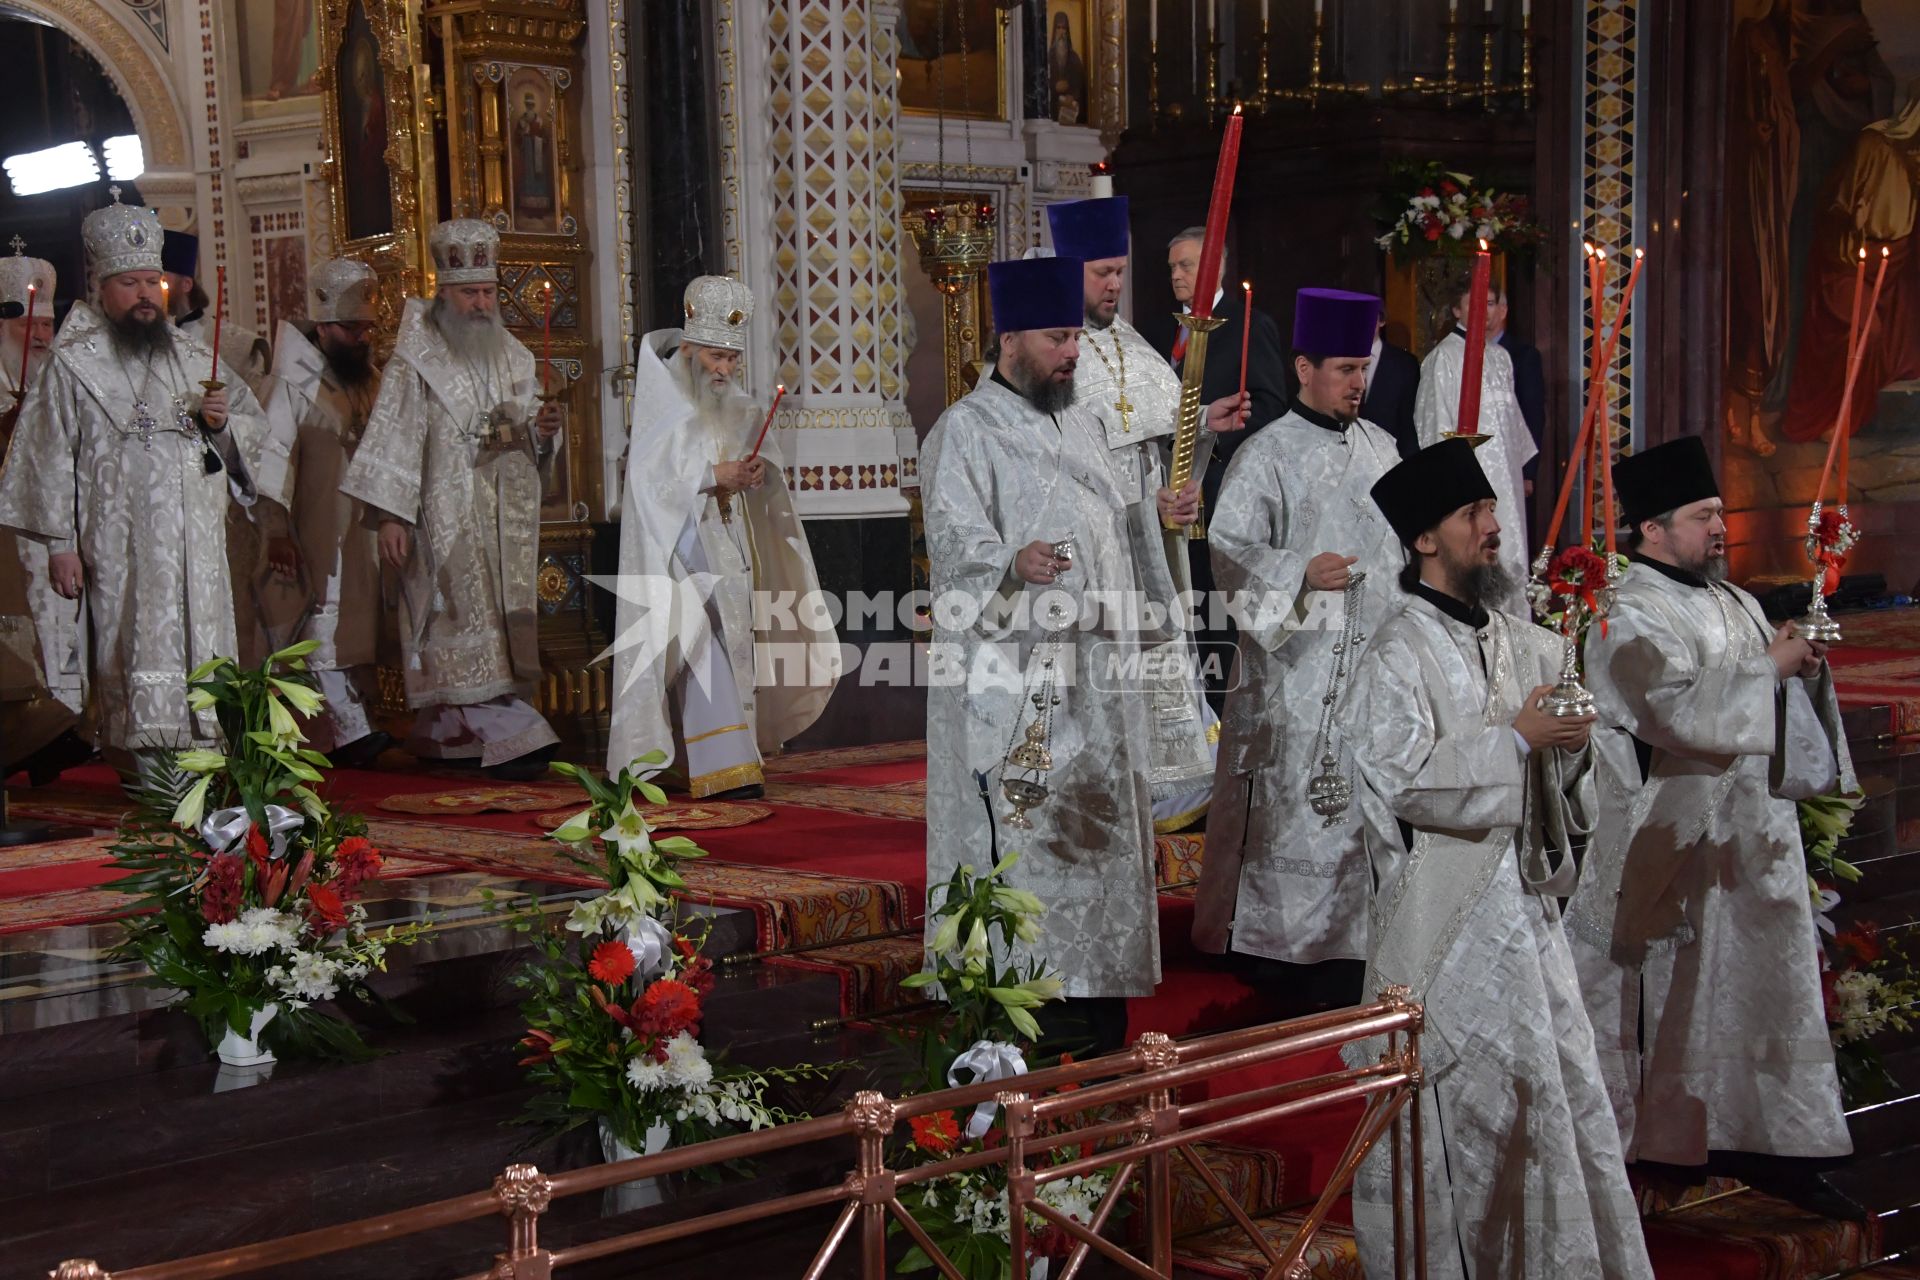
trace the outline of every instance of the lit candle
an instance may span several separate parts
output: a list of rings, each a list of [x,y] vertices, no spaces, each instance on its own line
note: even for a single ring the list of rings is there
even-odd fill
[[[784,383],[776,386],[776,394],[765,418],[752,452],[748,456],[747,461],[751,461],[757,457],[760,451],[762,443],[773,420],[778,406],[784,395]]]
[[[542,375],[542,393],[546,394],[550,392],[551,350],[551,325],[553,306],[552,282],[548,280],[543,283],[545,302],[545,311],[543,324]]]
[[[1827,471],[1832,470],[1834,453],[1839,455],[1837,502],[1844,505],[1849,499],[1848,481],[1850,458],[1851,410],[1856,384],[1876,317],[1877,305],[1889,261],[1889,249],[1883,245],[1873,290],[1859,324],[1857,342],[1850,330],[1849,351],[1842,396],[1829,451],[1829,457],[1816,498],[1824,498],[1826,491]],[[1856,295],[1855,314],[1860,317],[1859,299]]]
[[[1203,285],[1218,280],[1223,260],[1225,230],[1237,168],[1237,160],[1244,120],[1240,107],[1236,105],[1226,124],[1209,205],[1201,254],[1196,276],[1191,311],[1196,317],[1205,318],[1211,315],[1212,295]]]
[[[216,308],[213,338],[213,366],[209,376],[210,381],[219,382],[219,356],[224,309],[224,264],[217,269],[215,302]]]
[[[170,282],[163,277],[161,283],[161,287],[163,295],[163,311],[169,319],[171,315],[170,306]]]
[[[1091,180],[1091,194],[1093,198],[1111,198],[1113,194],[1113,178],[1104,162],[1095,167]]]
[[[1251,301],[1252,287],[1250,281],[1243,281],[1244,311],[1241,337],[1239,395],[1244,396],[1246,392],[1247,369],[1252,310]]]
[[[37,284],[30,282],[28,287],[29,295],[26,311],[26,326],[18,387],[20,398],[24,400],[27,385],[28,357],[33,341],[33,322],[37,291]]]
[[[1455,435],[1466,436],[1477,435],[1486,344],[1486,331],[1491,258],[1487,242],[1482,239],[1474,256],[1470,288],[1461,386]]]
[[[1644,260],[1644,250],[1635,250],[1635,262],[1612,327],[1605,341],[1596,343],[1597,355],[1591,370],[1586,403],[1572,456],[1574,462],[1568,467],[1560,494],[1546,533],[1545,545],[1555,545],[1582,459],[1592,459],[1590,443],[1605,386],[1602,371],[1611,366],[1622,322],[1629,310]],[[1584,486],[1591,492],[1591,481]]]

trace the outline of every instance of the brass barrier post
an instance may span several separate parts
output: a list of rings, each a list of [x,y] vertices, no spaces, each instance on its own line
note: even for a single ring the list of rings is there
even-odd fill
[[[500,1212],[509,1218],[509,1239],[507,1251],[497,1256],[489,1280],[548,1280],[552,1273],[551,1256],[539,1248],[537,1236],[538,1218],[550,1205],[552,1188],[550,1180],[533,1164],[513,1164],[494,1180],[494,1193],[500,1205]]]
[[[1029,1205],[1037,1195],[1037,1182],[1026,1164],[1028,1141],[1034,1132],[1033,1105],[1028,1095],[1022,1092],[1008,1091],[996,1095],[1003,1109],[1007,1147],[1010,1260],[1015,1278],[1028,1276],[1026,1213]]]
[[[1172,1211],[1172,1155],[1163,1151],[1147,1156],[1146,1207],[1151,1267],[1161,1275],[1171,1275],[1173,1250]],[[1144,1104],[1143,1117],[1147,1136],[1157,1138],[1179,1131],[1180,1120],[1172,1091],[1162,1088],[1149,1092]],[[1140,1036],[1134,1046],[1145,1071],[1154,1072],[1180,1065],[1179,1051],[1170,1037],[1161,1032],[1148,1032]]]
[[[884,1280],[886,1273],[886,1222],[889,1204],[894,1198],[895,1185],[892,1173],[885,1168],[884,1144],[896,1121],[896,1107],[878,1091],[864,1090],[856,1093],[845,1108],[857,1136],[857,1164],[853,1181],[860,1207],[863,1280]]]

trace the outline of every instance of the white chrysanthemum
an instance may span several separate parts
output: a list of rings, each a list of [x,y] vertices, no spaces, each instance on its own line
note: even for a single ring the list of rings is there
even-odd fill
[[[668,1077],[677,1086],[691,1089],[704,1088],[712,1081],[712,1068],[700,1044],[689,1033],[682,1031],[666,1044],[667,1061],[665,1065]]]
[[[1870,1038],[1886,1029],[1889,1019],[1884,1000],[1884,981],[1876,974],[1860,970],[1849,970],[1837,976],[1834,982],[1840,1043],[1850,1043]]]
[[[209,925],[203,933],[203,944],[214,950],[242,956],[256,956],[275,950],[296,951],[300,924],[292,918],[271,908],[257,907],[248,910],[234,921]]]
[[[284,992],[299,999],[317,1001],[333,999],[337,994],[341,971],[339,963],[322,954],[313,952],[296,952],[284,970],[284,980],[275,984]]]
[[[662,1064],[655,1062],[649,1057],[642,1056],[632,1059],[628,1064],[627,1077],[637,1090],[644,1093],[666,1088],[668,1083],[666,1067]]]

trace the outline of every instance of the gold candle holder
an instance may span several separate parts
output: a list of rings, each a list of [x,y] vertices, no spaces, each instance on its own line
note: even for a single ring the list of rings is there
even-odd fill
[[[1150,133],[1156,132],[1160,113],[1159,104],[1159,47],[1157,36],[1150,40],[1148,91],[1148,129]]]
[[[1477,23],[1481,31],[1482,61],[1480,83],[1477,91],[1485,112],[1492,113],[1496,107],[1496,86],[1494,76],[1494,39],[1501,25],[1496,19],[1488,18]]]
[[[1218,95],[1219,83],[1219,62],[1222,42],[1215,38],[1209,41],[1206,69],[1205,99],[1207,119],[1210,124],[1214,122],[1220,106]]]
[[[1458,51],[1460,23],[1457,17],[1450,17],[1446,25],[1445,59],[1444,74],[1441,86],[1447,108],[1454,107],[1459,86],[1458,75]]]
[[[1261,110],[1265,109],[1270,91],[1270,49],[1271,45],[1270,22],[1263,16],[1261,26],[1258,66],[1258,105]]]
[[[1529,6],[1523,13],[1521,23],[1521,50],[1522,56],[1520,89],[1522,109],[1531,109],[1534,95],[1534,55],[1531,10]]]

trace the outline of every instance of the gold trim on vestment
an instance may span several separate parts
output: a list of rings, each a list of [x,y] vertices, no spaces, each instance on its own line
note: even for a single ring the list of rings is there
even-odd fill
[[[748,763],[690,778],[688,790],[691,798],[700,799],[737,787],[764,783],[764,776],[761,765],[757,763]]]

